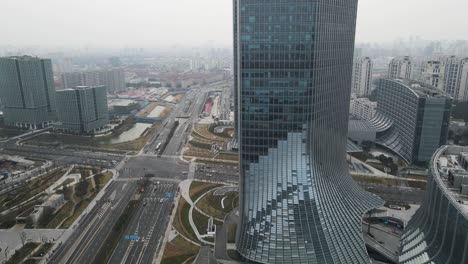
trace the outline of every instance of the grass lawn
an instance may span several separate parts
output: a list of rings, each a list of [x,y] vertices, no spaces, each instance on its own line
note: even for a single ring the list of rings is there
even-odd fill
[[[74,206],[73,202],[69,201],[63,205],[61,209],[57,212],[52,220],[47,224],[46,228],[57,228],[63,221],[69,217],[69,216],[73,211]]]
[[[189,194],[193,202],[194,202],[202,195],[212,189],[218,187],[222,186],[222,184],[207,183],[195,181],[193,181],[190,187],[190,189]]]
[[[20,187],[4,195],[0,196],[1,203],[0,204],[0,212],[3,212],[25,202],[35,196],[35,198],[11,211],[4,215],[0,215],[0,228],[5,229],[10,228],[16,224],[16,216],[31,210],[35,205],[39,205],[43,203],[42,197],[43,198],[48,195],[42,192],[45,190],[62,177],[66,170],[60,168],[51,171],[45,175],[34,179],[26,183]]]
[[[98,189],[102,189],[112,178],[113,177],[113,173],[108,171],[107,172],[101,173],[97,175],[94,177],[96,185]]]
[[[10,257],[6,264],[15,264],[19,263],[35,249],[38,247],[39,243],[27,243],[20,249],[15,251],[14,255]]]
[[[74,185],[73,188],[75,188],[75,201],[77,201],[74,208],[74,212],[72,216],[67,219],[59,228],[67,228],[73,224],[80,214],[84,211],[99,192],[102,188],[104,186],[108,183],[108,181],[112,179],[113,174],[110,172],[104,172],[106,173],[99,174],[92,178],[79,182],[84,185],[82,185],[81,189],[77,195],[77,188],[80,188],[80,184]],[[97,188],[93,188],[93,180],[94,180]],[[71,198],[68,199],[71,200]]]
[[[30,258],[26,260],[21,264],[36,264],[40,263],[40,260],[38,259],[32,259]]]
[[[65,172],[65,169],[59,169],[52,170],[52,171],[43,176],[34,179],[30,181],[26,184],[19,188],[15,190],[15,194],[10,193],[10,195],[6,195],[6,197],[3,202],[0,206],[0,212],[6,210],[23,202],[44,191],[63,176]]]
[[[353,179],[358,182],[362,182],[376,184],[381,184],[389,186],[400,186],[399,180],[395,179],[378,177],[373,176],[353,175],[352,174]]]
[[[25,212],[26,211],[31,210],[35,205],[39,205],[43,203],[43,201],[39,199],[35,199],[35,200],[23,205],[12,211],[4,215],[0,215],[0,229],[8,229],[12,227],[16,224],[16,216],[21,214]]]
[[[199,247],[187,241],[180,236],[178,236],[171,241],[167,243],[165,249],[163,258],[161,264],[177,264],[182,263],[187,260],[191,257],[195,257],[199,250]]]
[[[201,235],[203,235],[207,233],[208,221],[209,218],[194,209],[192,212],[192,216],[196,227],[200,234]]]
[[[96,264],[107,263],[119,241],[121,240],[128,225],[140,201],[140,200],[134,201],[130,201],[125,210],[119,218],[113,227],[111,232],[103,242],[98,252],[94,258],[92,263]]]
[[[209,215],[223,220],[227,213],[231,212],[235,208],[238,206],[238,192],[230,192],[223,196],[216,196],[211,192],[206,195],[196,204],[198,208]],[[221,202],[225,196],[224,203],[225,207],[223,210]]]
[[[173,225],[176,229],[177,231],[193,241],[199,243],[199,241],[190,225],[188,214],[189,214],[190,206],[183,198],[181,199],[180,199],[176,214]]]
[[[74,212],[72,216],[68,218],[67,219],[60,227],[65,229],[72,225],[79,216],[87,207],[92,200],[92,198],[96,195],[92,195],[94,196],[90,198],[87,198],[78,202],[75,206]]]
[[[88,177],[95,174],[99,172],[100,171],[96,168],[78,167],[74,167],[70,174],[81,174],[81,177],[84,178]]]
[[[34,257],[41,257],[45,255],[53,246],[55,244],[51,243],[45,243],[47,244],[42,244],[39,249],[40,250],[37,250],[33,256]]]
[[[62,187],[71,183],[74,182],[74,179],[69,178],[67,179],[61,184],[54,189],[55,190],[60,190]]]

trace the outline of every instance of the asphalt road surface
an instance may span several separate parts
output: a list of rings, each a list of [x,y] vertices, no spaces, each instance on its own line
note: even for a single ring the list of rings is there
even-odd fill
[[[78,226],[64,244],[60,246],[47,262],[50,263],[91,263],[105,239],[110,232],[115,223],[125,209],[132,196],[135,192],[138,185],[134,182],[114,182],[108,188],[98,204],[78,223]]]
[[[170,217],[170,212],[173,206],[175,193],[177,190],[177,184],[152,181],[145,190],[143,200],[140,204],[138,210],[129,225],[114,252],[109,262],[113,264],[122,263],[151,263],[157,253],[160,249]]]
[[[187,178],[187,173],[189,169],[188,165],[184,164],[180,161],[178,157],[160,157],[140,155],[140,156],[131,157],[120,172],[119,179],[120,180],[128,178],[139,178],[143,177],[148,174],[153,174],[155,178],[169,180],[171,180],[175,182],[179,182]]]
[[[221,182],[233,184],[238,184],[239,180],[239,171],[237,165],[223,165],[211,164],[207,165],[197,164],[197,165],[194,177],[195,179],[216,182]]]

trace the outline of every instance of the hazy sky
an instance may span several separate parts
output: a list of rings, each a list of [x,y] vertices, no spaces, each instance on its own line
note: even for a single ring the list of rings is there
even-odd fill
[[[168,46],[175,44],[190,46],[210,43],[227,47],[231,45],[232,33],[232,0],[0,0],[0,45],[19,45],[72,46],[93,45],[118,47],[129,46],[148,47],[155,46]],[[399,38],[406,38],[411,35],[418,35],[425,39],[468,39],[468,0],[359,0],[357,42],[375,41],[380,42],[389,41]]]

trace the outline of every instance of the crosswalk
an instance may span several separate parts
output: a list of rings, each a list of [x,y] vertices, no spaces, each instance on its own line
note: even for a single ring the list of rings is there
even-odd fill
[[[111,202],[107,202],[103,204],[101,209],[100,210],[98,214],[98,219],[102,219],[102,218],[105,214],[107,210],[111,205]]]

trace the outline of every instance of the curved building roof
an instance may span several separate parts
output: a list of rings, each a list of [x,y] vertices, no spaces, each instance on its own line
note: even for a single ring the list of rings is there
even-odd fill
[[[375,116],[368,122],[372,125],[371,126],[375,128],[376,132],[382,132],[387,130],[393,125],[393,121],[389,118],[383,114],[377,112]]]
[[[463,160],[462,152],[468,152],[468,147],[448,146],[444,146],[436,151],[430,163],[428,178],[428,183],[424,203],[410,222],[402,238],[401,246],[402,250],[398,261],[403,264],[421,264],[425,263],[462,264],[468,262],[468,173],[461,165]]]

